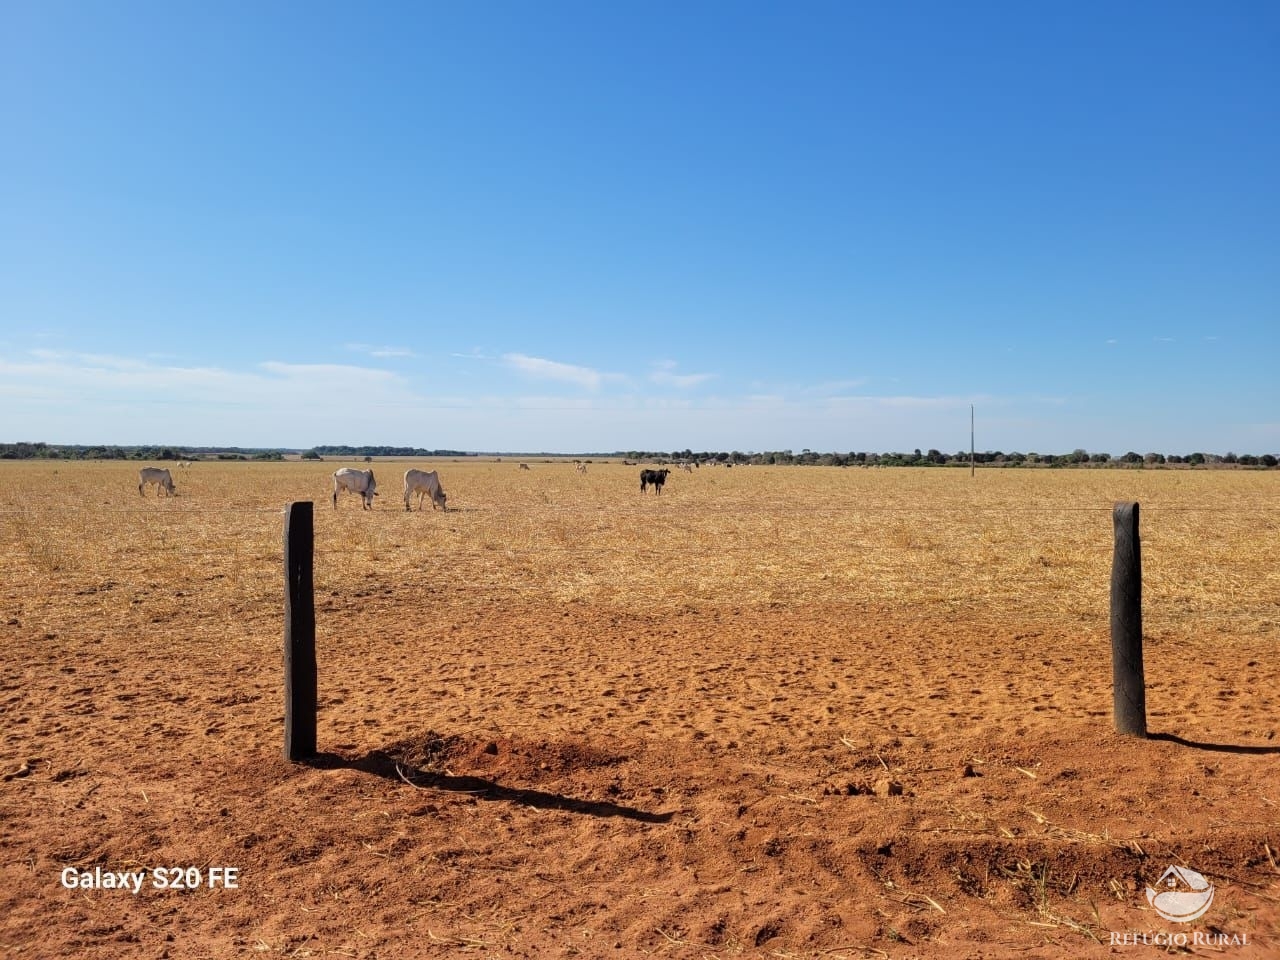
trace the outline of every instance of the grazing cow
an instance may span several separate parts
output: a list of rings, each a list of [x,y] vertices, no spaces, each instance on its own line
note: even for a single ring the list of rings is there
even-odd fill
[[[144,489],[145,485],[154,484],[157,488],[157,495],[162,488],[168,496],[174,496],[176,492],[170,472],[167,468],[156,468],[148,467],[139,470],[139,479],[138,488],[140,495],[145,496]]]
[[[520,463],[518,469],[523,470],[531,470],[527,463]]]
[[[663,468],[658,470],[647,469],[641,470],[641,493],[646,492],[647,485],[652,484],[655,490],[655,494],[660,494],[662,487],[666,480],[671,470]]]
[[[410,497],[415,491],[418,495],[418,505],[421,512],[424,493],[431,498],[433,505],[433,512],[437,507],[447,511],[447,497],[440,484],[437,472],[433,471],[428,472],[411,468],[404,473],[404,501],[406,511],[410,511]]]
[[[582,474],[586,474],[588,471],[587,465],[584,463],[577,463],[575,468],[578,473]]]
[[[341,468],[333,473],[333,505],[335,510],[339,492],[344,490],[362,497],[363,503],[363,508],[367,510],[372,508],[372,498],[377,495],[375,478],[372,470],[360,470],[352,468]]]

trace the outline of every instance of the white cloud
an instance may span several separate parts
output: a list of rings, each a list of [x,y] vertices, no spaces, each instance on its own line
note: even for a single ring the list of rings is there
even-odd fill
[[[684,389],[691,388],[715,378],[714,374],[706,373],[684,374],[678,374],[674,372],[677,366],[676,362],[667,360],[656,363],[649,377],[650,381],[660,385]]]
[[[941,409],[967,409],[971,403],[978,402],[970,398],[911,396],[882,396],[880,397],[852,397],[848,399],[860,401],[868,401],[875,405],[888,408]]]
[[[295,364],[269,360],[257,365],[258,372],[233,371],[220,368],[156,364],[135,358],[108,355],[32,350],[36,362],[11,362],[0,358],[0,367],[11,393],[21,393],[23,387],[39,389],[44,394],[56,390],[75,396],[92,396],[101,391],[112,391],[127,399],[130,390],[147,403],[200,399],[230,402],[241,400],[252,402],[281,399],[282,388],[341,396],[343,390],[357,384],[366,387],[372,384],[393,385],[402,383],[402,378],[390,371],[344,364]]]
[[[101,354],[81,353],[38,348],[30,351],[30,355],[41,361],[53,364],[68,363],[91,369],[126,370],[144,370],[149,366],[148,362],[138,359]]]
[[[247,370],[155,364],[136,358],[40,350],[14,361],[0,356],[0,392],[22,426],[51,443],[83,442],[221,444],[244,446],[300,446],[340,437],[355,438],[365,436],[375,411],[410,410],[410,418],[429,406],[399,375],[383,370],[344,364],[295,364],[269,360]]]
[[[402,379],[398,374],[381,369],[339,364],[295,364],[276,361],[266,361],[257,365],[260,369],[277,376],[297,381],[327,386],[331,384],[349,384],[351,380],[362,382],[381,382],[385,383],[398,382]]]
[[[830,396],[841,396],[866,386],[867,380],[863,378],[822,382],[802,387],[800,392],[804,395],[817,397]]]
[[[594,369],[526,355],[518,353],[507,353],[502,355],[502,360],[507,366],[533,378],[569,383],[592,390],[598,390],[605,378],[604,374]]]
[[[345,345],[346,349],[378,358],[405,357],[416,357],[415,352],[409,348],[386,346],[374,346],[358,343],[349,343]]]

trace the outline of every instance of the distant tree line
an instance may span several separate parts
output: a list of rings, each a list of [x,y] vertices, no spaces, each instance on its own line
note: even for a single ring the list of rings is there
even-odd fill
[[[323,445],[314,447],[302,454],[305,459],[315,459],[308,454],[346,458],[367,457],[470,457],[478,454],[461,451],[440,449],[434,450],[412,447]]]
[[[847,466],[964,466],[970,462],[970,452],[944,453],[938,450],[903,452],[817,452],[806,448],[797,454],[790,450],[755,452],[694,451],[689,449],[668,451],[616,451],[611,454],[592,454],[601,458],[612,456],[634,461],[722,463],[727,464]],[[975,452],[973,460],[987,467],[1092,467],[1137,468],[1176,465],[1276,468],[1277,455],[1215,454],[1196,452],[1185,455],[1128,452],[1118,457],[1077,448],[1067,455],[993,451]],[[200,459],[278,461],[298,450],[280,449],[97,445],[58,445],[39,442],[0,443],[0,459],[123,460],[175,461]],[[342,446],[328,445],[301,452],[302,459],[384,457],[477,457],[477,452],[386,446]]]
[[[767,465],[870,466],[964,466],[970,464],[970,451],[961,451],[950,454],[933,449],[923,452],[918,448],[911,452],[855,452],[841,453],[804,450],[797,454],[790,450],[757,452],[694,451],[687,448],[682,451],[617,451],[612,455],[635,461],[722,463]],[[994,451],[974,452],[973,461],[978,464],[1003,467],[1113,467],[1136,468],[1172,465],[1212,466],[1232,465],[1273,468],[1280,462],[1275,455],[1208,454],[1199,452],[1184,455],[1128,452],[1119,457],[1077,449],[1068,454],[1048,454]]]
[[[15,443],[0,443],[0,459],[123,460],[175,461],[204,459],[254,461],[283,461],[283,452],[279,450],[240,448],[176,447],[152,445],[54,445],[40,442],[19,442]]]

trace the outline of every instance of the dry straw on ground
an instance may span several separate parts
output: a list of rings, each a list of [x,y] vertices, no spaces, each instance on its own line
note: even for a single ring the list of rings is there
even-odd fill
[[[55,599],[134,580],[188,601],[195,588],[210,610],[274,608],[280,596],[281,507],[290,500],[316,500],[317,587],[321,592],[458,583],[557,603],[576,601],[626,610],[837,602],[892,608],[911,617],[1105,619],[1108,600],[1112,504],[1123,499],[1141,502],[1147,627],[1157,638],[1204,630],[1251,635],[1275,629],[1280,583],[1280,473],[1251,471],[1065,470],[984,470],[973,478],[957,469],[711,468],[674,476],[661,496],[639,494],[636,469],[598,463],[584,476],[565,463],[535,463],[528,473],[507,462],[437,462],[452,509],[447,513],[405,514],[400,498],[401,463],[373,464],[381,483],[375,511],[362,511],[356,498],[343,494],[335,512],[329,502],[331,463],[201,463],[176,473],[179,497],[141,499],[132,464],[11,463],[0,466],[0,543],[25,590]],[[112,593],[95,597],[99,610],[111,609]]]

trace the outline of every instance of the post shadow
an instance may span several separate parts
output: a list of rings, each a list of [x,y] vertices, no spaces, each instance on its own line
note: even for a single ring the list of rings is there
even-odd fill
[[[1280,745],[1274,746],[1252,746],[1210,743],[1190,740],[1174,734],[1166,733],[1148,733],[1147,739],[1173,743],[1194,749],[1243,755],[1263,756],[1268,755],[1280,755]]]
[[[305,761],[306,765],[319,769],[351,769],[419,789],[468,794],[482,800],[502,802],[603,818],[617,817],[643,823],[662,824],[671,822],[674,812],[654,813],[606,801],[585,800],[533,789],[507,787],[482,777],[449,775],[422,769],[395,760],[382,751],[374,750],[360,758],[350,759],[332,753],[320,753]]]

